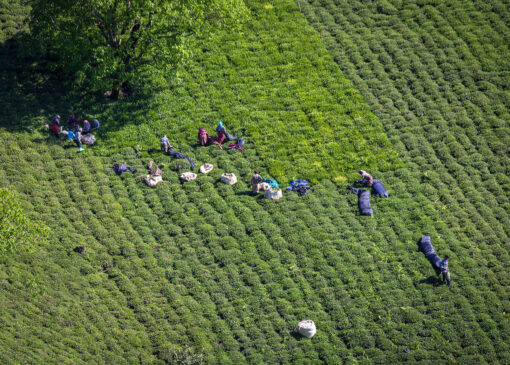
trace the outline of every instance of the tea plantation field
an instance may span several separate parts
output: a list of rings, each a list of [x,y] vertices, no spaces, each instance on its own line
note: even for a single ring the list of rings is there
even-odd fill
[[[0,46],[0,142],[0,185],[16,193],[27,215],[50,227],[50,237],[32,252],[0,258],[0,363],[125,364],[203,363],[384,364],[393,362],[479,364],[510,364],[509,151],[509,13],[504,3],[401,1],[248,1],[251,17],[240,33],[216,33],[211,40],[197,45],[193,58],[168,85],[162,79],[151,94],[135,91],[134,96],[115,102],[69,90],[11,45]],[[99,117],[103,126],[96,145],[80,155],[73,144],[49,138],[43,126],[56,111],[66,117],[72,110],[81,118]],[[255,168],[283,183],[302,176],[315,183],[305,197],[287,191],[279,202],[249,196],[249,178]],[[366,168],[387,185],[390,199],[372,198],[374,218],[358,216],[356,198],[343,187],[358,177],[357,168]],[[212,162],[219,168],[184,185],[177,180],[183,165],[159,153],[159,137],[166,133],[175,147],[201,163]],[[201,125],[211,131],[220,118],[233,134],[242,134],[248,143],[244,152],[196,146],[196,131]],[[416,243],[421,234],[429,234],[438,253],[451,255],[452,289],[440,284]],[[163,169],[165,182],[152,189],[140,182],[148,159],[154,159]],[[301,338],[292,331],[301,319],[314,319],[319,331],[312,339]],[[116,176],[109,166],[124,161],[139,172]],[[222,172],[235,172],[240,181],[232,187],[218,182]],[[78,244],[87,247],[84,255],[72,251]]]

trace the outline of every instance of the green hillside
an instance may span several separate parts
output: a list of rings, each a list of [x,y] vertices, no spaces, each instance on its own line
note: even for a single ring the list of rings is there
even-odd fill
[[[461,1],[432,3],[340,1],[284,1],[261,2],[249,0],[250,18],[240,34],[218,33],[194,52],[194,57],[171,82],[150,94],[139,91],[117,103],[64,88],[59,79],[42,71],[42,66],[8,46],[0,48],[0,98],[4,107],[0,120],[0,187],[7,187],[21,199],[26,214],[45,223],[51,229],[49,239],[33,252],[0,258],[0,363],[113,363],[173,363],[269,364],[432,362],[465,364],[510,363],[509,190],[508,55],[508,9]],[[102,120],[98,143],[80,156],[73,144],[49,138],[43,126],[55,112]],[[287,191],[279,202],[250,196],[248,181],[255,168],[283,183],[302,176],[315,182],[309,193],[301,197]],[[359,167],[367,169],[384,182],[391,195],[389,199],[372,198],[373,218],[358,215],[356,198],[342,186],[356,179]],[[190,183],[179,183],[180,163],[159,153],[159,137],[166,133],[175,147],[200,163],[213,162],[218,168]],[[241,134],[249,142],[243,152],[196,146],[196,131],[201,125],[211,132],[220,118],[233,134]],[[439,283],[416,243],[421,234],[429,234],[439,255],[451,254],[452,290]],[[150,158],[163,167],[164,183],[151,190],[141,180]],[[301,319],[314,319],[319,332],[311,339],[301,338],[292,331]],[[124,161],[138,172],[117,177],[109,166]],[[231,187],[218,182],[222,172],[235,172],[240,181]],[[87,247],[84,255],[73,251],[78,244]]]

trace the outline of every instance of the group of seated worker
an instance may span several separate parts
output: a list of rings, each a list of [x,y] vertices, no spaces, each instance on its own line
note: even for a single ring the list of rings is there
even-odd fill
[[[220,149],[223,149],[222,143],[226,140],[226,133],[227,133],[222,121],[220,120],[216,129],[217,137],[210,136],[207,131],[203,128],[199,128],[198,137],[198,141],[201,146],[205,146],[211,144],[218,145]]]

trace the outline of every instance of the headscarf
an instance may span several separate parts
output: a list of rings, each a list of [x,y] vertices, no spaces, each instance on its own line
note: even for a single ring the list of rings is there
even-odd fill
[[[223,124],[221,120],[218,122],[217,131],[218,131],[222,129],[223,129]]]
[[[88,120],[84,120],[84,124],[89,125],[90,125],[89,121]]]

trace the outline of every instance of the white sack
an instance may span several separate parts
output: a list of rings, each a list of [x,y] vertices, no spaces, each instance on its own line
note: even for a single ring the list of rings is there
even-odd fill
[[[221,181],[229,185],[232,185],[236,183],[237,181],[235,174],[231,173],[224,173],[221,177]]]
[[[311,320],[303,320],[297,324],[297,332],[304,336],[308,338],[310,338],[314,336],[316,332],[316,328],[315,323]]]

